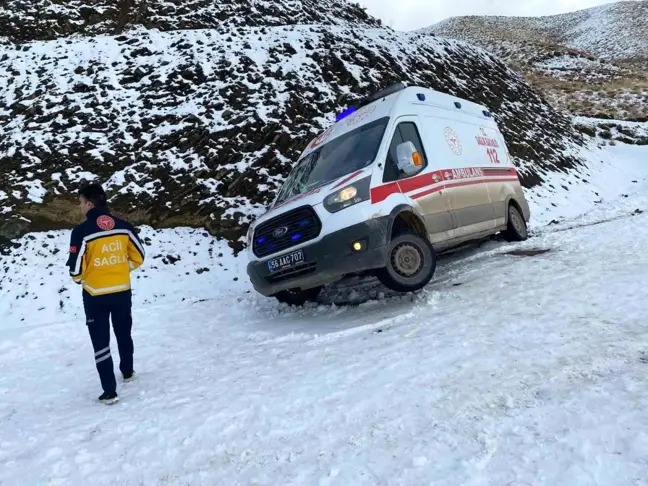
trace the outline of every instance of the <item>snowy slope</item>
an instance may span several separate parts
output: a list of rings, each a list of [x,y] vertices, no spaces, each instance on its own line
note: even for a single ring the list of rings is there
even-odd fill
[[[638,1],[629,1],[611,2],[602,6],[567,14],[545,17],[540,20],[540,25],[547,30],[552,30],[559,33],[561,41],[570,47],[591,52],[605,59],[624,60],[632,60],[637,59],[648,60],[648,29],[645,19],[648,14],[648,1],[644,0]]]
[[[241,258],[234,258],[209,237],[195,230],[144,230],[151,258],[135,283],[135,338],[137,381],[119,388],[123,401],[107,410],[93,401],[99,392],[78,293],[64,277],[65,233],[43,233],[25,237],[2,263],[0,330],[0,484],[193,485],[288,485],[465,484],[604,485],[647,484],[648,426],[647,339],[645,290],[648,286],[648,167],[641,164],[645,146],[606,147],[607,156],[623,157],[591,170],[592,185],[600,185],[604,201],[591,206],[580,195],[572,194],[571,206],[546,204],[543,219],[564,217],[578,205],[582,215],[547,226],[536,225],[533,238],[522,244],[489,243],[442,259],[434,282],[417,295],[368,301],[358,307],[321,305],[294,311],[246,292],[249,284],[235,277],[242,271]],[[535,257],[509,255],[510,250],[551,250]],[[556,197],[569,195],[556,186]],[[534,215],[542,212],[534,199]]]
[[[485,104],[494,112],[528,188],[541,182],[540,171],[562,171],[581,165],[581,135],[572,128],[569,118],[556,112],[515,74],[492,56],[465,43],[379,29],[320,26],[289,26],[281,27],[243,27],[223,33],[213,30],[174,31],[136,30],[120,36],[102,36],[27,43],[19,48],[0,46],[0,121],[5,135],[0,140],[0,237],[13,238],[27,231],[69,228],[75,209],[69,196],[84,179],[103,182],[114,196],[113,206],[134,222],[159,227],[206,226],[210,232],[236,242],[244,234],[248,220],[263,210],[306,142],[333,121],[335,112],[358,98],[398,81],[419,84]]]
[[[571,13],[550,16],[536,17],[472,16],[450,18],[423,30],[445,36],[464,38],[469,37],[478,44],[492,42],[496,50],[498,37],[502,37],[522,43],[555,44],[591,53],[600,58],[619,61],[626,60],[648,59],[648,30],[645,19],[648,15],[648,1],[620,1]]]
[[[514,17],[476,16],[452,18],[420,31],[444,37],[460,39],[482,47],[502,58],[516,71],[521,71],[532,86],[542,92],[555,107],[586,116],[602,115],[618,118],[648,120],[648,28],[645,19],[648,15],[648,0],[636,1],[623,1],[571,13],[545,17]]]

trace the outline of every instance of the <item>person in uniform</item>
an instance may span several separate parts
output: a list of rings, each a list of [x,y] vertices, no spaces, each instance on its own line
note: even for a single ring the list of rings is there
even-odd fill
[[[87,327],[94,350],[94,358],[104,393],[98,398],[101,403],[111,404],[117,402],[116,382],[110,348],[110,319],[113,326],[120,358],[119,367],[124,381],[134,380],[133,359],[134,346],[131,335],[132,323],[131,307],[132,299],[130,272],[143,264],[145,257],[144,247],[133,226],[129,223],[111,214],[108,209],[106,194],[99,184],[91,184],[79,189],[79,207],[86,220],[72,230],[67,266],[74,282],[81,285]]]

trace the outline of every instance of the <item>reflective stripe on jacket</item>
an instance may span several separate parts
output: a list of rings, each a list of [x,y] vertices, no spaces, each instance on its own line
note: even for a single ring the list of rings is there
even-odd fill
[[[129,223],[112,215],[104,208],[93,208],[87,215],[86,221],[73,229],[70,244],[69,256],[67,264],[71,276],[76,283],[82,284],[84,289],[91,295],[95,296],[125,291],[131,289],[130,271],[137,268],[143,264],[145,257],[145,250],[133,226]]]

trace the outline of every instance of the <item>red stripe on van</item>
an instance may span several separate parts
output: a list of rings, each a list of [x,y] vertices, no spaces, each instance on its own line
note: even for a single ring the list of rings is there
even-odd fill
[[[402,193],[407,193],[425,188],[429,189],[411,196],[414,200],[445,189],[461,187],[483,183],[506,182],[514,182],[518,180],[517,172],[515,168],[489,168],[477,167],[474,169],[481,169],[486,180],[474,178],[453,180],[444,178],[446,172],[452,173],[452,169],[444,169],[395,182],[388,183],[377,187],[371,190],[371,200],[373,204],[381,202],[388,198],[391,194]]]
[[[437,175],[438,179],[438,182],[442,182],[442,175],[437,171],[425,174],[411,178],[398,181],[398,184],[401,190],[401,192],[406,193],[420,189],[428,186],[437,183],[434,179],[434,175]]]
[[[410,196],[413,198],[411,199],[416,199],[438,192],[442,191],[444,188],[444,186],[439,186],[427,190],[417,194]]]
[[[397,182],[392,182],[371,189],[371,199],[372,205],[383,201],[393,194],[399,193],[401,192]]]
[[[362,173],[364,169],[361,169],[350,175],[344,179],[332,188],[333,191],[346,183],[350,181],[361,173]]]

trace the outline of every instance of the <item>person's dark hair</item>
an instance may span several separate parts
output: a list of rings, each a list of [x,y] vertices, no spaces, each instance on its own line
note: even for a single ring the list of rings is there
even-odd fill
[[[82,196],[96,207],[102,207],[106,206],[107,202],[107,198],[105,192],[101,186],[101,185],[94,183],[86,185],[79,190],[79,196]]]

